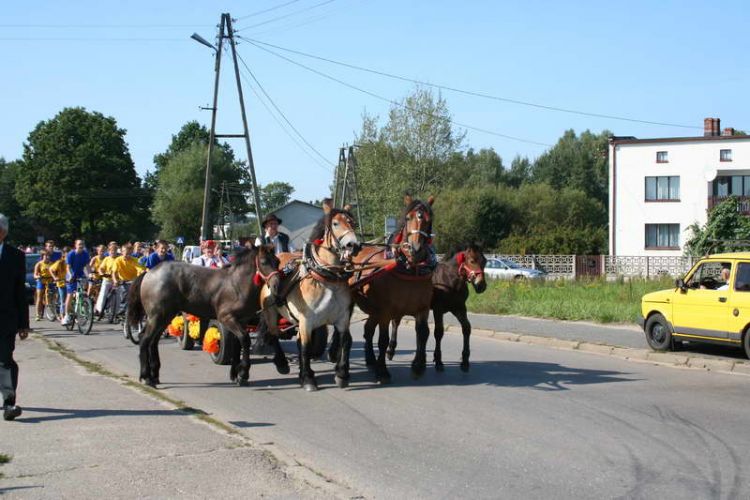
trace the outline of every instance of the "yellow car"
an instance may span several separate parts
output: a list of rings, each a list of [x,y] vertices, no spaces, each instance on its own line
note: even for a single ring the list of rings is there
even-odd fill
[[[750,357],[750,274],[750,252],[711,255],[701,260],[682,278],[676,280],[675,288],[646,294],[642,298],[640,324],[644,331],[650,348],[659,351],[671,350],[680,341],[702,342],[742,347],[746,355]]]

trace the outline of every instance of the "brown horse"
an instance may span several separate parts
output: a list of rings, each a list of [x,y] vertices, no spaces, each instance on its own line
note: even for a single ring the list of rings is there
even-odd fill
[[[394,238],[396,263],[381,248],[365,247],[354,260],[355,264],[370,266],[382,263],[383,267],[362,271],[351,279],[355,303],[368,317],[364,326],[365,356],[368,366],[375,366],[376,380],[381,383],[388,383],[391,378],[386,366],[386,351],[388,344],[388,327],[391,320],[398,320],[407,315],[415,317],[417,340],[417,350],[412,363],[412,372],[415,377],[422,376],[426,367],[426,345],[429,335],[428,318],[432,294],[431,269],[429,264],[432,256],[430,245],[433,220],[432,205],[434,198],[430,196],[426,202],[406,196],[404,200],[405,207],[399,222],[399,229]],[[380,326],[378,342],[379,356],[374,357],[373,338],[376,326]],[[328,357],[335,360],[335,352]],[[333,347],[338,345],[334,336]]]
[[[249,378],[250,361],[249,356],[250,341],[245,326],[258,318],[260,291],[263,281],[262,276],[271,276],[278,267],[278,261],[267,247],[240,250],[231,266],[220,269],[211,269],[180,262],[164,262],[136,279],[130,289],[128,297],[128,323],[137,325],[143,317],[147,317],[146,326],[140,341],[140,378],[145,384],[155,387],[159,382],[160,361],[158,349],[160,334],[167,326],[173,317],[183,312],[207,319],[216,319],[240,341],[242,359],[233,359],[229,378],[240,385],[246,385]]]
[[[444,333],[443,315],[450,312],[457,318],[462,328],[463,340],[462,362],[460,366],[462,371],[467,372],[469,368],[471,325],[467,316],[466,303],[469,293],[467,283],[471,283],[476,293],[483,293],[487,286],[484,276],[484,270],[486,263],[486,259],[478,245],[468,245],[461,251],[455,252],[438,265],[432,277],[433,293],[431,307],[434,319],[434,335],[436,343],[434,353],[435,370],[444,371],[444,365],[442,359],[441,343]],[[400,321],[394,319],[387,354],[389,360],[393,358],[397,345],[397,333]]]
[[[348,281],[351,276],[351,258],[359,249],[354,220],[350,212],[333,208],[330,203],[323,203],[324,214],[321,240],[306,245],[302,255],[285,253],[278,255],[282,268],[292,259],[302,259],[293,273],[283,279],[276,275],[268,280],[261,297],[264,308],[264,319],[272,336],[278,335],[278,316],[283,315],[288,321],[297,321],[300,350],[300,383],[307,392],[317,390],[317,382],[311,366],[313,335],[314,330],[332,324],[341,337],[335,373],[335,379],[339,387],[347,387],[349,380],[349,356],[352,342],[349,327],[352,308],[352,299]],[[286,301],[284,305],[279,306],[277,297],[283,297]],[[277,357],[280,346],[275,342]]]

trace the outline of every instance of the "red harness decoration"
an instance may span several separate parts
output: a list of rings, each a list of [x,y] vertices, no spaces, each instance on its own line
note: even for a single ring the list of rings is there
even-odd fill
[[[469,268],[465,265],[466,257],[465,252],[461,252],[456,255],[455,259],[458,264],[458,270],[459,276],[461,276],[467,281],[471,281],[474,277],[483,275],[484,274],[482,270],[473,270]]]
[[[256,272],[253,278],[253,283],[256,287],[260,287],[264,281],[266,283],[275,275],[280,274],[278,270],[272,272],[267,275],[263,275],[260,270],[260,265],[258,255],[255,259],[256,268]]]

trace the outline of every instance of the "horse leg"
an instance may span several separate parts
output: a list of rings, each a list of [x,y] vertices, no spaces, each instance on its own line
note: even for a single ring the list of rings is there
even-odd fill
[[[158,382],[158,367],[154,373],[153,364],[156,360],[158,363],[158,358],[155,360],[152,354],[153,350],[152,345],[154,336],[158,336],[158,332],[166,328],[168,322],[156,315],[150,315],[148,317],[145,329],[139,345],[139,351],[140,371],[139,380],[149,386],[155,387]]]
[[[331,338],[331,342],[328,351],[328,358],[329,362],[333,363],[337,363],[338,361],[339,352],[341,343],[340,342],[340,334],[338,329],[335,327]]]
[[[470,365],[469,361],[470,353],[470,345],[471,325],[468,319],[467,314],[465,309],[453,313],[460,323],[462,328],[463,340],[463,344],[462,359],[460,367],[463,372],[468,372]]]
[[[160,384],[160,368],[161,366],[158,346],[161,336],[159,333],[163,329],[157,329],[152,336],[149,345],[149,350],[151,374],[151,378],[155,386],[156,385]]]
[[[318,388],[314,372],[311,367],[311,337],[312,333],[304,319],[300,319],[299,324],[299,345],[300,351],[299,355],[300,371],[300,384],[307,392],[317,391]]]
[[[443,320],[444,312],[437,310],[433,310],[434,324],[434,333],[435,341],[434,358],[435,369],[440,372],[444,371],[444,365],[442,359],[441,342],[444,335],[444,324]]]
[[[379,336],[378,340],[379,354],[377,359],[376,372],[376,378],[377,382],[383,384],[391,382],[391,376],[386,365],[386,352],[389,340],[388,336],[389,326],[389,320],[379,322]]]
[[[398,329],[400,325],[401,318],[394,318],[391,323],[391,335],[387,350],[387,356],[388,360],[392,360],[395,354],[396,349],[397,345],[397,339]]]
[[[240,386],[248,386],[250,364],[249,351],[250,343],[249,336],[245,329],[239,323],[234,316],[227,315],[222,317],[220,321],[225,328],[225,332],[229,331],[236,337],[240,345],[240,354],[233,353],[232,360],[232,365],[230,369],[230,379],[232,373],[236,374],[235,381]]]
[[[268,342],[274,347],[275,353],[273,360],[273,362],[279,374],[290,374],[290,368],[288,360],[277,336],[273,335],[269,335]]]
[[[377,364],[377,361],[375,357],[373,343],[373,339],[375,331],[375,328],[378,323],[374,317],[370,316],[366,321],[364,327],[364,334],[365,344],[364,348],[365,352],[365,360],[367,366],[373,366]]]
[[[417,347],[415,356],[412,362],[412,374],[414,378],[420,378],[426,369],[426,346],[429,336],[429,327],[427,321],[429,311],[418,313],[415,317],[415,326],[417,341]]]
[[[350,368],[349,359],[352,342],[352,338],[349,326],[349,318],[347,314],[347,317],[335,326],[335,331],[340,331],[340,348],[336,365],[335,374],[335,379],[338,387],[343,388],[348,387],[350,376]]]

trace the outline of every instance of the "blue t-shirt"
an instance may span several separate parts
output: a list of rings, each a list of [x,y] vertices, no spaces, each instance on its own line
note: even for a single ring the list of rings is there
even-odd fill
[[[146,260],[146,264],[145,264],[148,269],[151,269],[157,265],[162,262],[162,260],[157,253],[155,252],[148,256]],[[164,257],[163,261],[174,261],[174,256],[168,252]]]
[[[72,281],[76,279],[84,277],[84,270],[90,261],[89,253],[84,249],[80,254],[73,250],[68,253],[66,260],[68,267],[68,281]]]
[[[53,251],[50,256],[50,262],[55,262],[61,259],[62,257],[62,252],[60,251]]]

